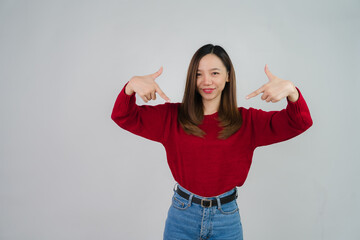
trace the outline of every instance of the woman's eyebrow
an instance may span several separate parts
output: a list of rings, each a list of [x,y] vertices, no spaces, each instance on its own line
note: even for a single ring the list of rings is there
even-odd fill
[[[209,69],[212,70],[221,70],[218,68],[211,68],[213,69]],[[200,69],[198,69],[198,71],[203,71]]]

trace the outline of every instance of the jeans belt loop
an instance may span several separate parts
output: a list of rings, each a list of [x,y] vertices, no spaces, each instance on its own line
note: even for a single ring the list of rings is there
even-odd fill
[[[191,205],[192,203],[192,202],[194,195],[191,193],[188,200],[188,204]]]
[[[175,190],[177,185],[179,184],[176,182],[173,188],[174,193],[176,190]]]

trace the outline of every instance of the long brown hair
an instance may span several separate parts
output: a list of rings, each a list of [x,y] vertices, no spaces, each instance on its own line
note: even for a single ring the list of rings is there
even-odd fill
[[[204,110],[201,96],[197,91],[197,76],[196,76],[200,60],[207,54],[214,54],[221,59],[229,74],[229,82],[227,82],[222,92],[220,105],[218,111],[218,116],[219,126],[223,128],[220,132],[218,136],[219,139],[227,139],[241,127],[242,123],[242,117],[237,107],[236,86],[236,81],[235,72],[230,58],[224,49],[220,46],[211,44],[207,44],[198,49],[193,56],[189,65],[183,99],[178,112],[178,121],[186,133],[201,137],[203,138],[206,133],[197,126],[202,123],[204,116]]]

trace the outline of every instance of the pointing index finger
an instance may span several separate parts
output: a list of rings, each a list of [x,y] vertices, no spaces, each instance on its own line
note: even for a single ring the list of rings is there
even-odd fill
[[[264,90],[262,86],[261,88],[260,88],[256,90],[250,94],[246,96],[246,99],[249,99],[256,96],[261,93],[265,91]]]
[[[160,96],[162,98],[167,102],[170,102],[171,101],[170,98],[168,98],[164,92],[163,92],[160,88],[156,83],[156,91]]]

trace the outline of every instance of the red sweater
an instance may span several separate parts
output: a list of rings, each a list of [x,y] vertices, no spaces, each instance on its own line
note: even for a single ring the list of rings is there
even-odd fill
[[[205,197],[216,196],[228,191],[237,186],[242,186],[246,180],[252,161],[253,153],[256,147],[267,145],[287,140],[300,134],[312,126],[312,119],[307,105],[298,87],[299,98],[296,102],[292,102],[287,99],[287,108],[280,111],[264,111],[260,109],[238,107],[243,119],[242,127],[226,140],[217,139],[218,132],[221,130],[216,119],[218,113],[204,116],[203,122],[199,127],[206,132],[205,139],[192,135],[188,135],[179,124],[177,120],[179,103],[165,103],[154,106],[148,105],[136,106],[135,93],[127,96],[125,89],[127,82],[116,99],[111,117],[120,127],[132,133],[150,140],[161,143],[165,148],[169,167],[175,180],[186,189],[198,195]]]

